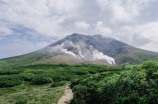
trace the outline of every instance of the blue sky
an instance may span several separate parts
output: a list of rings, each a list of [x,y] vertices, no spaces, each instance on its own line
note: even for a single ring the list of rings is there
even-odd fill
[[[129,44],[136,47],[157,52],[158,52],[158,6],[158,0],[0,0],[0,58],[10,57],[27,53],[37,50],[46,46],[73,33],[80,33],[89,35],[100,34],[104,36],[109,36]]]

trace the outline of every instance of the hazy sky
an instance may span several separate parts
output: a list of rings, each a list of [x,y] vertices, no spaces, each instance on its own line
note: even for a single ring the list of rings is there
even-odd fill
[[[64,37],[73,33],[77,33],[89,35],[100,34],[104,36],[109,36],[129,44],[139,48],[150,50],[158,52],[158,0],[0,0],[0,58],[3,58],[22,54],[34,51],[50,44]]]

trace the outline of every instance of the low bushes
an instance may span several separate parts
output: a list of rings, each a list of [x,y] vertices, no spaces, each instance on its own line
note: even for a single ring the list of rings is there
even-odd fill
[[[33,78],[31,82],[33,85],[40,85],[50,83],[53,81],[50,77],[45,77],[37,76]]]
[[[65,85],[65,82],[63,81],[59,82],[53,82],[51,86],[52,87],[56,87]]]
[[[77,70],[73,69],[75,70],[71,70],[71,74],[72,73],[76,75],[84,75],[88,74],[88,71],[82,70]]]
[[[24,81],[32,81],[32,79],[36,76],[34,74],[30,73],[24,73],[26,74],[22,74],[21,77],[23,77]]]
[[[39,65],[25,66],[17,67],[12,69],[6,70],[0,70],[0,88],[9,87],[13,87],[18,85],[25,81],[30,82],[30,84],[35,85],[40,85],[50,83],[54,83],[59,82],[59,84],[63,81],[72,81],[72,83],[77,84],[78,84],[78,80],[76,81],[73,79],[79,79],[80,81],[80,78],[84,79],[86,75],[94,74],[106,71],[106,70],[110,68],[108,67],[96,65],[77,65],[71,66],[62,64],[60,65]],[[58,83],[54,85],[54,86],[58,85]],[[96,75],[95,77],[97,78]],[[100,78],[99,76],[98,78]]]
[[[136,68],[138,67],[134,67],[134,69],[128,70],[126,70],[122,72],[113,71],[105,73],[98,74],[87,76],[85,79],[81,80],[75,79],[77,80],[72,80],[73,91],[75,99],[70,103],[73,104],[77,104],[75,103],[82,104],[131,104],[157,104],[158,102],[158,79],[157,75],[158,67],[157,63],[148,61],[150,62],[146,62],[141,66],[143,67]],[[119,70],[121,69],[116,69]]]
[[[18,74],[22,73],[23,71],[21,68],[20,70],[14,69],[8,69],[4,70],[0,70],[0,75],[5,75]]]
[[[22,83],[23,79],[23,78],[17,75],[9,75],[5,76],[0,76],[0,88],[9,87],[13,87],[18,85]]]
[[[19,100],[14,104],[27,104],[28,101],[26,100]]]

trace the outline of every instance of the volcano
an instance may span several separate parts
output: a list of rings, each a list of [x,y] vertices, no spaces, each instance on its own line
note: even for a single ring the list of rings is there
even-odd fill
[[[117,40],[110,37],[104,37],[101,35],[92,35],[94,36],[80,34],[74,33],[74,34],[66,36],[66,37],[56,42],[51,44],[48,46],[34,52],[27,54],[19,56],[3,59],[0,60],[0,63],[5,61],[7,63],[11,66],[34,64],[80,64],[86,63],[107,64],[111,65],[130,64],[138,64],[148,60],[158,60],[158,53],[141,49],[132,46]]]

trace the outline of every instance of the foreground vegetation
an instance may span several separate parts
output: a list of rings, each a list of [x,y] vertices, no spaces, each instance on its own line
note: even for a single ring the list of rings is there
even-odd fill
[[[75,79],[75,78],[79,78],[84,77],[98,73],[113,71],[120,71],[120,69],[116,67],[103,66],[95,65],[75,65],[71,66],[67,65],[61,65],[42,65],[24,66],[13,68],[12,69],[0,70],[0,100],[1,104],[27,104],[25,103],[32,104],[42,104],[46,103],[50,104],[56,104],[58,100],[62,95],[64,93],[64,89],[67,83],[69,83]]]
[[[74,94],[74,98],[72,102],[72,104],[157,104],[158,102],[158,64],[157,62],[153,62],[147,61],[142,65],[133,67],[133,68],[127,70],[127,69],[121,72],[112,72],[98,73],[94,75],[85,76],[84,78],[74,79],[74,81],[72,81],[72,85]]]
[[[74,95],[74,99],[72,100],[71,104],[158,104],[158,63],[149,61],[148,61],[143,64],[135,66],[117,66],[117,67],[98,65],[92,65],[88,64],[82,65],[62,65],[64,64],[56,65],[41,65],[23,66],[10,69],[0,70],[0,103],[3,104],[45,104],[43,103],[52,104],[57,104],[57,102],[64,92],[64,87],[65,89],[66,84],[70,83],[73,90]]]

